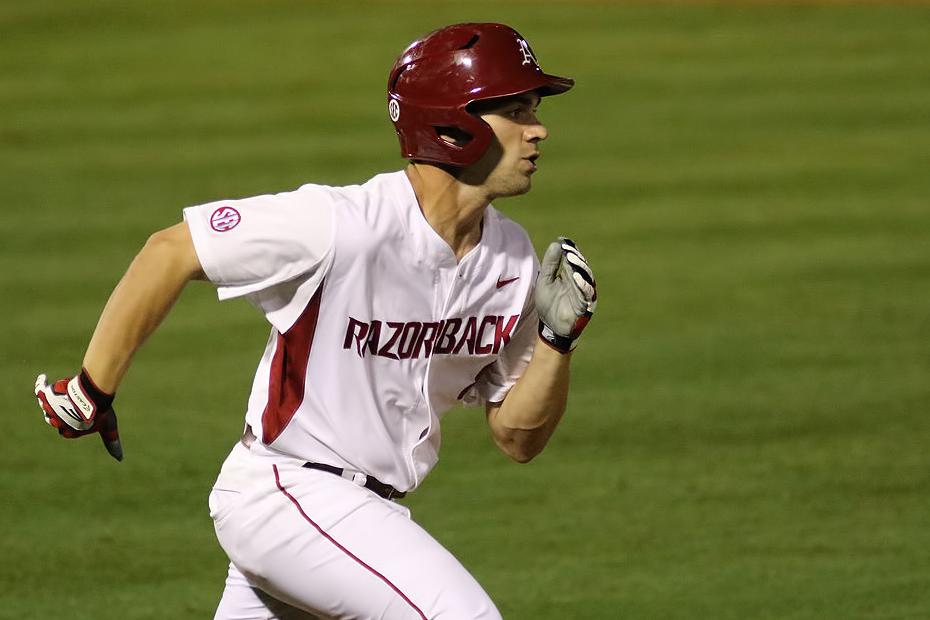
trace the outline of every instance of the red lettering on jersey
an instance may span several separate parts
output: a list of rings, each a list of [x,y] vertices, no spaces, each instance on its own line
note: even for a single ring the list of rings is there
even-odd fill
[[[368,351],[373,355],[377,355],[380,338],[382,321],[377,320],[373,320],[370,325],[369,335],[365,345]],[[366,354],[362,351],[362,358]]]
[[[464,333],[452,352],[457,355],[460,352],[464,345],[467,345],[468,354],[474,354],[475,350],[475,341],[477,330],[477,318],[473,316],[468,318]]]
[[[378,356],[385,357],[392,359],[399,359],[398,355],[390,350],[394,347],[405,324],[400,322],[387,322],[387,326],[393,330],[387,343],[378,350]]]
[[[485,317],[481,322],[476,335],[476,340],[475,353],[480,354],[487,354],[492,352],[493,348],[493,344],[481,345],[484,332],[486,326],[491,325],[496,326],[499,320],[499,317],[490,315]]]
[[[498,353],[501,347],[505,345],[509,342],[513,330],[520,315],[512,315],[505,326],[504,323],[504,317],[498,315],[497,319],[495,333],[495,343],[493,349],[493,353]]]
[[[424,351],[424,357],[428,358],[432,355],[433,345],[433,341],[440,329],[441,323],[433,322],[423,323],[418,336],[416,345],[411,355],[414,358],[419,358],[422,348]]]
[[[401,333],[397,348],[397,353],[400,359],[408,359],[412,357],[414,349],[417,347],[418,337],[422,327],[422,324],[418,322],[407,322]]]
[[[349,349],[354,339],[357,352],[360,357],[364,356],[362,348],[364,345],[363,341],[369,330],[369,324],[359,321],[353,317],[349,317],[349,321],[344,342],[343,349]]]
[[[385,322],[373,319],[369,324],[349,316],[343,343],[343,350],[353,349],[361,358],[371,355],[397,360],[428,358],[435,354],[461,354],[478,355],[497,354],[510,340],[520,315],[512,315],[505,323],[504,316],[487,315],[479,321],[477,317],[453,318],[437,322]],[[382,343],[382,327],[386,334],[386,341]],[[494,331],[493,341],[489,333],[492,327]]]
[[[271,364],[269,379],[268,399],[262,415],[263,443],[270,444],[281,434],[293,417],[303,400],[305,391],[306,371],[318,319],[323,283],[322,283],[299,318],[284,334],[278,333],[275,352]]]
[[[462,320],[458,318],[452,318],[445,321],[445,323],[440,329],[440,333],[437,337],[437,343],[434,348],[433,354],[443,354],[450,353],[455,343],[455,335],[461,326]]]

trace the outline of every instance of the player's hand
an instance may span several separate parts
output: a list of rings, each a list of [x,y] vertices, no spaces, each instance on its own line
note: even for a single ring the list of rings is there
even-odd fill
[[[571,239],[560,237],[557,241],[550,244],[541,261],[541,270],[537,280],[535,297],[537,311],[540,319],[539,330],[540,337],[549,345],[560,352],[567,352],[573,349],[573,343],[580,335],[592,316],[597,304],[596,284],[593,274],[585,258]]]
[[[69,379],[62,379],[49,386],[46,374],[40,374],[35,381],[35,394],[44,415],[46,423],[56,428],[63,437],[75,438],[98,432],[108,453],[120,462],[124,458],[118,430],[116,414],[111,405],[115,395],[104,393],[98,388],[83,369],[79,375]]]

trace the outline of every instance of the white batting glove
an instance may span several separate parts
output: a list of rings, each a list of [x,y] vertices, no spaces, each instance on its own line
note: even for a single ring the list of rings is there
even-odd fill
[[[537,280],[535,297],[537,310],[540,319],[539,335],[549,346],[563,353],[571,351],[575,341],[580,335],[592,316],[597,304],[596,282],[587,261],[573,241],[563,236],[548,246],[541,262],[541,270]]]
[[[36,379],[34,393],[43,412],[46,423],[57,429],[60,435],[67,438],[76,438],[95,433],[99,433],[108,453],[120,462],[124,458],[118,430],[116,414],[112,407],[113,395],[101,391],[83,369],[80,374],[72,378],[60,380],[50,385],[45,374],[40,374]]]

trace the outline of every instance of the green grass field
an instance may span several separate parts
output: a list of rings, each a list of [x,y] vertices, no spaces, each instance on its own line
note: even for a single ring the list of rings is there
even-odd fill
[[[43,424],[31,390],[36,373],[73,374],[109,292],[149,233],[176,222],[187,204],[294,188],[304,182],[349,183],[401,166],[383,97],[387,71],[407,41],[452,20],[506,21],[530,38],[545,70],[576,77],[578,88],[540,108],[550,132],[533,194],[497,205],[526,226],[539,249],[559,233],[576,238],[598,274],[601,305],[575,357],[570,411],[548,450],[529,466],[513,465],[495,451],[478,411],[453,412],[445,419],[443,460],[422,488],[406,501],[418,519],[470,567],[510,620],[923,620],[930,613],[930,4],[613,4],[605,2],[156,2],[0,0],[0,410],[4,439],[0,457],[0,619],[210,619],[222,588],[226,562],[207,515],[206,496],[223,458],[239,433],[247,389],[268,331],[259,315],[243,302],[218,303],[210,285],[194,284],[137,359],[117,399],[127,460],[113,463],[96,440],[64,442]]]

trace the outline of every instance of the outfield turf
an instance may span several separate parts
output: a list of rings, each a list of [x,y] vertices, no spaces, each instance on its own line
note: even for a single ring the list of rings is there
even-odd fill
[[[210,285],[195,283],[136,361],[117,399],[127,460],[113,463],[96,439],[66,442],[43,424],[30,389],[38,371],[57,377],[74,372],[106,297],[149,233],[176,222],[186,204],[294,188],[303,182],[352,183],[400,166],[383,96],[387,70],[408,40],[448,21],[508,21],[530,39],[545,69],[577,78],[577,89],[540,107],[550,130],[533,193],[498,205],[526,226],[539,249],[559,233],[575,237],[599,276],[600,307],[574,359],[570,410],[548,450],[529,466],[513,465],[495,451],[478,411],[454,412],[446,418],[442,461],[423,487],[406,501],[417,519],[455,552],[487,588],[508,620],[819,620],[926,619],[930,612],[930,4],[635,4],[535,2],[362,3],[0,0],[0,412],[5,436],[0,458],[0,619],[210,619],[222,588],[226,562],[206,512],[206,495],[222,459],[238,435],[249,381],[268,332],[259,315],[243,302],[218,303]]]

